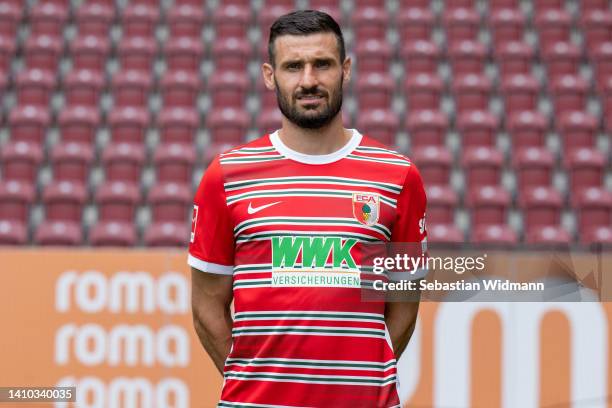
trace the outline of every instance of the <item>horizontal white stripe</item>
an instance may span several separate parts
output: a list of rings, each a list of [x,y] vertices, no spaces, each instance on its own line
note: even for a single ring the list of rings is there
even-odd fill
[[[390,183],[371,180],[357,179],[341,177],[317,176],[296,176],[292,177],[281,177],[275,178],[253,179],[224,183],[225,191],[231,191],[239,189],[247,189],[255,186],[260,186],[284,184],[308,184],[337,185],[350,186],[356,189],[366,187],[385,190],[394,193],[399,194],[403,186]]]
[[[232,365],[234,360],[247,360],[253,362],[278,361],[290,363],[297,363],[310,364],[310,366],[316,366],[316,364],[334,364],[343,365],[343,364],[348,366],[352,364],[357,365],[363,364],[380,366],[378,367],[382,368],[387,365],[392,363],[396,363],[396,359],[391,359],[385,362],[372,361],[354,360],[332,360],[310,359],[302,359],[280,358],[254,358],[250,359],[246,358],[233,358],[225,360],[232,363]]]
[[[203,272],[225,275],[233,275],[233,265],[223,265],[204,261],[189,254],[188,257],[188,264],[193,267]]]
[[[335,237],[349,237],[357,239],[358,241],[371,242],[383,241],[378,237],[370,235],[344,231],[309,231],[287,230],[267,230],[256,233],[237,236],[237,242],[265,240],[270,240],[272,236],[260,237],[256,235],[279,235],[292,236],[298,233],[302,233],[302,235],[324,236]]]
[[[355,312],[329,311],[316,311],[312,310],[302,311],[297,311],[293,310],[291,311],[287,311],[283,310],[279,311],[269,310],[271,311],[242,312],[236,313],[235,317],[236,316],[249,315],[257,315],[274,313],[289,314],[313,314],[340,315],[344,314],[348,316],[357,314],[362,315],[374,317],[384,317],[384,315],[379,313]]]
[[[390,374],[384,377],[368,376],[361,376],[339,375],[330,374],[326,375],[312,374],[287,373],[265,372],[256,372],[234,371],[226,371],[225,374],[231,374],[258,375],[281,376],[290,376],[309,379],[311,378],[320,379],[331,378],[329,377],[344,378],[350,380],[365,380],[380,381],[384,382],[396,376],[396,374]]]

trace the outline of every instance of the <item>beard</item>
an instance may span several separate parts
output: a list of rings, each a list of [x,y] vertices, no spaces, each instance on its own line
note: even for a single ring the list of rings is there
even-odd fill
[[[341,110],[343,100],[342,89],[343,79],[341,78],[336,89],[334,89],[330,99],[328,92],[317,88],[305,89],[295,94],[290,102],[289,96],[282,93],[277,84],[275,88],[278,106],[282,114],[290,121],[301,128],[312,129],[319,129],[329,124]],[[326,103],[321,112],[317,111],[316,108],[308,108],[309,104],[302,107],[298,107],[298,98],[310,95],[318,95],[326,99]]]

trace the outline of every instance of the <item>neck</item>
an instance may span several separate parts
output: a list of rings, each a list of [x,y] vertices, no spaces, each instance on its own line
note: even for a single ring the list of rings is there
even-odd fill
[[[279,138],[287,147],[300,153],[311,155],[323,155],[332,153],[342,148],[350,139],[352,135],[351,131],[343,128],[342,123],[342,117],[339,113],[327,126],[317,129],[306,129],[297,126],[284,117],[282,119],[282,127],[279,132]]]

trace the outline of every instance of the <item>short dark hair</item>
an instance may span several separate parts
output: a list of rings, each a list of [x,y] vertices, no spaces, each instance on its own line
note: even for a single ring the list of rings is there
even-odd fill
[[[278,18],[271,27],[268,44],[268,56],[271,64],[275,67],[275,54],[274,43],[277,37],[284,35],[299,35],[303,36],[311,34],[330,32],[334,34],[337,40],[339,54],[341,63],[345,60],[346,56],[345,45],[342,32],[337,22],[328,14],[324,12],[316,10],[299,10],[284,15]]]

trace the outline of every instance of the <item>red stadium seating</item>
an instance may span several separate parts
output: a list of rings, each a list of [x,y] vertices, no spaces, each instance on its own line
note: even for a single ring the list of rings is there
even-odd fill
[[[17,92],[17,100],[19,105],[35,105],[43,107],[46,107],[49,103],[52,92],[55,85],[55,80],[54,76],[51,72],[38,69],[30,69],[19,73],[16,78]]]
[[[213,22],[217,37],[222,38],[237,37],[246,38],[251,16],[248,7],[241,7],[233,4],[223,5],[221,3],[215,11],[213,17]],[[263,13],[266,11],[266,7],[261,12]]]
[[[211,52],[215,62],[215,69],[219,71],[227,71],[231,70],[240,71],[245,71],[247,68],[249,60],[251,56],[251,47],[246,39],[237,37],[231,37],[215,41]]]
[[[121,68],[125,70],[133,70],[150,71],[157,47],[155,42],[152,38],[140,37],[123,37],[118,46],[118,54]]]
[[[114,143],[123,142],[140,144],[144,143],[145,134],[146,130],[150,123],[150,116],[148,111],[142,108],[131,107],[115,108],[109,113],[109,123],[111,131],[112,139]]]
[[[492,91],[492,86],[491,82],[485,74],[468,74],[453,77],[452,90],[455,102],[456,111],[460,114],[469,111],[484,111],[488,109],[490,95]]]
[[[564,114],[558,119],[558,127],[561,135],[563,147],[565,154],[569,154],[572,149],[583,147],[594,147],[597,127],[597,119],[592,115],[588,113],[580,111],[575,111]]]
[[[361,130],[366,134],[388,145],[395,145],[395,137],[399,127],[400,121],[398,116],[392,110],[379,109],[375,109],[361,112],[357,120],[357,128]]]
[[[168,69],[173,70],[182,70],[196,73],[199,71],[200,65],[204,52],[202,41],[198,38],[186,37],[181,37],[177,38],[172,38],[166,43],[164,51]]]
[[[533,5],[534,11],[541,13],[542,12],[549,10],[559,10],[563,8],[563,0],[534,0]]]
[[[355,37],[355,41],[358,43],[374,39],[381,40],[382,42],[386,41],[386,30],[390,23],[390,18],[385,8],[371,7],[364,5],[354,9],[352,16],[352,21]]]
[[[80,6],[76,12],[76,21],[78,29],[78,35],[82,37],[90,35],[101,37],[105,37],[107,36],[114,17],[114,11],[111,5],[100,2],[85,2]]]
[[[372,73],[387,73],[390,67],[392,56],[392,48],[390,44],[384,39],[371,39],[362,41],[356,44],[356,53],[358,69],[361,74]]]
[[[137,238],[136,228],[130,223],[126,223],[111,221],[108,222],[101,222],[93,226],[90,231],[89,238],[91,245],[98,246],[129,247],[135,245]]]
[[[158,247],[184,247],[188,244],[189,238],[189,230],[184,222],[163,222],[161,223],[154,223],[146,230],[144,239],[147,246]]]
[[[546,48],[556,43],[570,41],[571,16],[567,11],[560,9],[551,9],[549,10],[545,10],[536,14],[534,22],[539,35],[539,40],[540,46]]]
[[[504,109],[507,114],[524,111],[537,111],[538,96],[540,89],[540,82],[532,75],[517,74],[505,78],[502,83],[501,88],[504,99]]]
[[[8,220],[0,220],[0,245],[24,245],[27,240],[27,229],[25,224],[18,221]]]
[[[408,8],[415,7],[422,8],[426,9],[430,7],[431,3],[427,0],[400,0],[400,7],[403,8]]]
[[[155,151],[154,158],[154,162],[157,174],[156,182],[168,183],[172,182],[186,184],[191,182],[193,166],[195,162],[195,150],[189,145],[180,143],[168,144],[170,145],[162,144],[158,145]]]
[[[45,212],[46,220],[51,221],[64,221],[81,222],[83,207],[87,197],[87,193],[84,184],[67,181],[53,181],[44,188],[42,197],[45,208]]]
[[[67,143],[59,143],[55,145],[52,151],[51,156],[54,180],[59,181],[71,181],[81,183],[87,185],[89,173],[94,157],[94,153],[91,145],[80,143],[69,142]]]
[[[62,41],[56,37],[45,35],[39,36],[31,36],[26,40],[24,51],[26,67],[32,69],[37,68],[50,71],[55,72],[57,68],[59,59],[62,51]]]
[[[211,133],[211,142],[217,142],[239,144],[243,143],[243,139],[250,124],[250,116],[245,110],[230,108],[225,108],[221,109],[213,109],[206,119],[207,127]]]
[[[573,192],[589,187],[596,187],[603,186],[606,161],[604,155],[600,151],[595,148],[589,148],[585,147],[575,149],[567,154],[566,159],[566,163],[569,173],[570,186]]]
[[[7,2],[2,2],[0,5],[0,37],[12,38],[15,36],[21,15],[21,9],[18,5]]]
[[[183,4],[171,8],[168,13],[167,18],[171,38],[186,37],[191,37],[199,39],[205,19],[204,9],[195,5]]]
[[[50,115],[47,109],[29,105],[27,106],[18,106],[13,109],[9,116],[9,123],[11,134],[11,140],[16,141],[22,141],[31,142],[35,144],[42,144],[50,121]]]
[[[440,108],[443,89],[443,83],[439,76],[435,74],[420,73],[415,75],[408,75],[404,84],[404,93],[406,97],[409,111],[414,112],[420,110],[436,110]]]
[[[156,183],[149,192],[148,201],[151,207],[152,213],[152,218],[154,222],[185,222],[188,216],[188,212],[192,207],[192,193],[189,185],[174,183]]]
[[[602,244],[608,247],[612,244],[612,226],[599,226],[590,229],[581,235],[581,241],[586,244]]]
[[[161,79],[160,84],[161,91],[163,102],[165,108],[180,107],[192,107],[196,106],[198,96],[200,89],[200,81],[197,73],[182,71],[167,71]]]
[[[542,58],[546,66],[546,71],[551,81],[553,81],[559,77],[565,75],[577,75],[579,71],[580,58],[581,54],[580,49],[574,44],[570,42],[558,42],[544,47],[542,51]]]
[[[462,145],[467,147],[476,146],[495,146],[495,133],[499,125],[497,117],[486,111],[481,111],[470,111],[460,114],[457,121],[457,128],[461,135],[462,141]]]
[[[227,71],[223,72],[216,72],[210,77],[208,87],[212,100],[212,105],[217,108],[231,107],[238,108],[243,108],[246,100],[250,85],[250,81],[246,72]]]
[[[459,245],[465,243],[464,235],[459,228],[452,224],[433,224],[428,230],[428,243],[442,245]]]
[[[75,246],[82,245],[84,242],[83,234],[80,223],[67,221],[53,221],[49,222],[42,222],[36,230],[34,240],[36,244],[47,246]]]
[[[405,126],[409,133],[411,148],[430,145],[441,146],[445,144],[446,133],[449,125],[448,119],[444,113],[440,111],[430,110],[412,112],[407,116]]]
[[[371,74],[360,75],[357,81],[356,88],[356,93],[360,111],[361,110],[382,109],[390,109],[395,89],[395,84],[391,75],[382,73],[369,73]]]
[[[72,68],[75,70],[83,70],[83,69],[96,71],[102,73],[105,68],[107,58],[110,52],[110,44],[108,39],[104,37],[89,35],[91,36],[82,36],[78,35],[72,43],[70,52],[71,52],[73,63]]]
[[[592,229],[602,226],[608,226],[612,225],[612,193],[601,187],[588,187],[590,188],[581,189],[572,193],[572,205],[577,209],[579,224],[579,232],[583,234]]]
[[[612,41],[612,10],[604,8],[602,9],[597,9],[582,13],[581,20],[581,28],[584,35],[585,42],[588,49],[594,49],[603,43]]]
[[[439,48],[433,41],[416,41],[412,42],[407,42],[403,44],[400,53],[404,62],[405,70],[408,74],[412,75],[420,73],[431,73],[436,72],[438,62],[441,57],[441,53]]]
[[[156,6],[152,6],[142,3],[136,3],[130,4],[128,3],[122,12],[122,24],[124,36],[131,37],[152,37],[154,33],[155,27],[159,18],[159,11]]]
[[[128,183],[121,181],[111,181],[105,183],[98,187],[95,196],[95,200],[98,207],[98,220],[103,221],[109,221],[132,222],[135,216],[137,206],[140,201],[140,192],[138,186],[132,183]]]
[[[60,37],[68,17],[68,12],[67,8],[56,3],[50,2],[40,2],[32,7],[29,17],[30,21],[31,34],[36,35],[48,35],[56,37]]]
[[[113,77],[111,85],[114,102],[114,108],[118,108],[130,106],[134,106],[146,108],[148,104],[148,96],[153,83],[151,75],[147,72],[135,71],[118,71]]]
[[[10,180],[22,181],[32,183],[36,181],[38,169],[43,159],[43,151],[40,145],[26,142],[20,142],[10,141],[4,145],[0,151],[0,168],[2,171],[2,177],[5,181]]]
[[[490,25],[492,32],[495,49],[510,42],[519,42],[523,40],[523,34],[525,27],[526,18],[520,9],[506,8],[494,11],[491,16]]]
[[[183,107],[176,107],[162,110],[159,116],[158,123],[158,127],[160,131],[160,143],[182,143],[190,145],[194,143],[196,133],[199,121],[198,112],[194,109]]]
[[[263,110],[256,120],[256,126],[258,130],[260,135],[271,133],[281,128],[282,124],[282,119],[283,115],[278,108],[269,108]]]
[[[477,41],[480,21],[479,13],[475,10],[470,8],[449,8],[443,14],[443,23],[446,33],[446,41],[449,47],[453,47],[453,45],[464,41]]]
[[[532,228],[526,235],[525,240],[527,244],[532,244],[540,246],[560,246],[565,247],[571,243],[571,237],[567,231],[562,226],[547,226],[542,228]]]
[[[491,0],[487,2],[487,4],[489,9],[489,13],[497,12],[498,11],[504,9],[515,9],[519,8],[520,4],[519,5],[519,0]]]
[[[480,225],[475,228],[473,233],[472,240],[473,243],[481,245],[485,245],[499,247],[514,247],[518,242],[518,238],[516,232],[508,226],[503,224],[494,224],[488,225]]]
[[[450,173],[453,161],[453,158],[448,148],[444,146],[427,146],[425,147],[418,147],[412,150],[411,156],[412,160],[416,163],[419,169],[425,185],[445,185],[450,183]]]
[[[96,132],[100,122],[100,116],[97,109],[84,106],[73,106],[62,110],[59,116],[59,125],[62,141],[67,142],[74,142],[81,143],[93,146],[95,142]]]
[[[612,76],[610,76],[607,81],[603,86],[601,92],[601,98],[603,111],[604,125],[606,126],[606,130],[612,131]]]
[[[580,76],[576,75],[564,75],[553,81],[551,91],[556,115],[560,115],[572,111],[581,111],[586,109],[587,95],[589,88],[587,81]]]
[[[85,105],[93,108],[97,108],[104,84],[103,76],[98,72],[87,70],[80,71],[71,71],[64,77],[64,93],[67,105]]]
[[[471,147],[464,150],[462,161],[463,168],[465,169],[465,176],[467,187],[472,190],[477,187],[491,185],[498,185],[501,180],[501,169],[503,161],[503,156],[500,151],[493,147],[479,146],[481,147]]]
[[[16,44],[12,37],[5,37],[0,35],[0,73],[8,71],[10,69],[10,65],[15,52]]]
[[[8,181],[4,180],[0,180],[0,220],[7,220],[18,221],[23,223],[27,223],[29,214],[30,207],[34,200],[35,196],[35,191],[34,186],[31,182],[25,181],[24,182],[13,180]]]
[[[274,90],[268,90],[265,86],[263,79],[259,74],[255,83],[255,88],[256,92],[259,97],[260,108],[264,109],[277,108],[277,99],[276,94]]]
[[[499,68],[502,79],[518,74],[530,74],[533,60],[535,53],[532,46],[524,42],[507,42],[494,49],[495,58]]]
[[[143,164],[145,159],[145,152],[144,145],[124,143],[109,143],[103,152],[102,159],[103,165],[105,169],[105,176],[107,181],[121,181],[135,183],[139,183]]]
[[[486,56],[486,50],[484,45],[477,41],[467,41],[454,42],[450,47],[449,52],[449,58],[454,75],[459,75],[473,73],[483,73],[484,71]]]
[[[510,135],[513,148],[518,149],[525,147],[544,147],[546,143],[547,120],[544,115],[536,111],[522,111],[511,114],[507,127]]]
[[[414,7],[412,8],[400,9],[397,19],[397,25],[401,41],[404,42],[420,40],[430,40],[432,34],[434,23],[434,15],[429,9],[425,8]]]
[[[609,8],[609,4],[607,0],[581,0],[580,3],[580,8],[582,13],[587,13],[594,10],[605,10]]]
[[[427,184],[426,192],[428,201],[427,206],[427,222],[428,226],[445,225],[452,224],[454,219],[454,213],[458,203],[458,197],[454,190],[449,186],[445,185]]]
[[[471,188],[468,196],[467,203],[471,210],[472,227],[477,227],[483,225],[499,225],[506,224],[507,210],[510,204],[510,197],[508,192],[504,188],[497,186],[490,185],[481,187]]]
[[[524,219],[524,225],[528,232],[535,228],[541,228],[548,225],[555,226],[560,225],[561,219],[561,212],[563,201],[560,193],[553,187],[539,186],[537,187],[522,189],[520,196],[520,204],[523,209]]]
[[[514,156],[513,163],[516,173],[518,186],[522,189],[533,186],[549,186],[552,182],[552,174],[554,163],[554,157],[548,148],[544,147],[527,147],[518,150]]]
[[[262,9],[258,16],[257,23],[261,32],[262,38],[267,38],[269,34],[270,27],[277,18],[294,10],[294,5],[292,4],[290,5],[268,5]],[[247,12],[250,9],[246,8]]]
[[[603,43],[595,48],[591,53],[591,59],[594,63],[595,69],[595,76],[597,84],[599,87],[603,86],[606,82],[612,75],[612,41]]]

